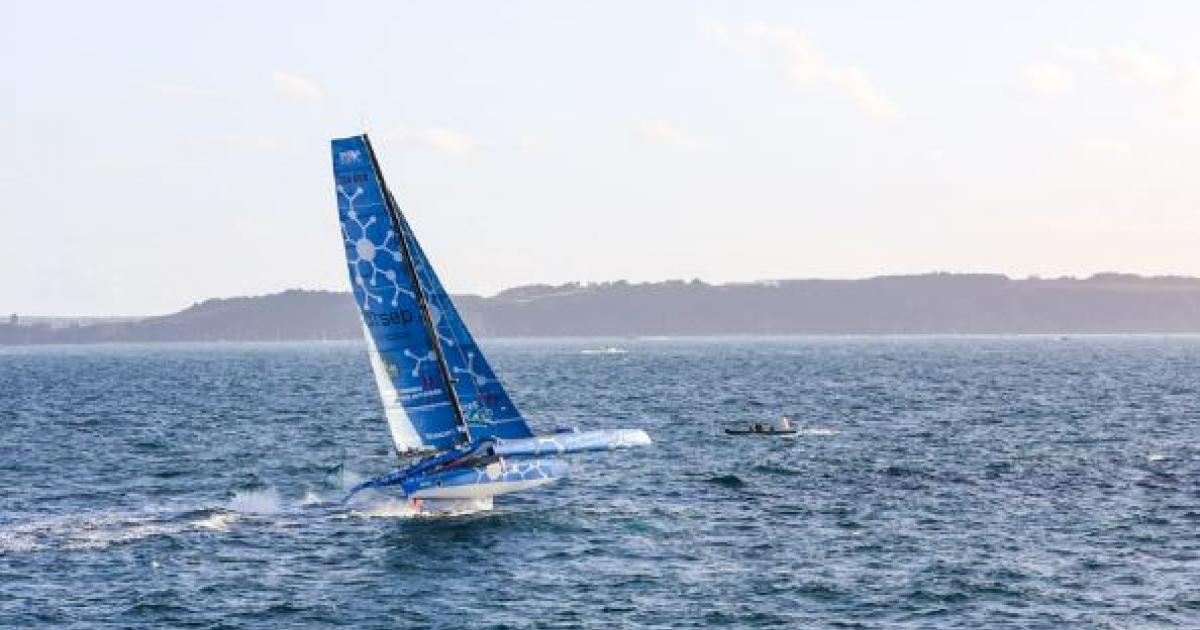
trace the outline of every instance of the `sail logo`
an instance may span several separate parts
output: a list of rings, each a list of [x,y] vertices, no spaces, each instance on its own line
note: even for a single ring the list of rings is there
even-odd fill
[[[471,403],[469,406],[470,408],[466,414],[465,420],[469,424],[484,426],[492,425],[492,415],[489,410],[478,403]]]
[[[415,321],[415,316],[409,309],[401,309],[400,310],[389,312],[376,312],[368,310],[362,310],[362,316],[366,325],[371,327],[380,326],[407,326]],[[407,333],[397,335],[397,338],[403,338],[407,337]]]
[[[346,150],[339,152],[338,157],[340,165],[350,165],[359,163],[361,160],[361,150]]]

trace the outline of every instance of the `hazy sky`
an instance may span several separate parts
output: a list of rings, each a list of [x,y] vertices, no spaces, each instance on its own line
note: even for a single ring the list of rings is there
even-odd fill
[[[33,314],[143,314],[172,312],[200,299],[302,288],[347,288],[328,154],[328,138],[371,130],[388,177],[424,245],[451,291],[488,293],[523,283],[697,277],[714,282],[795,277],[850,277],[943,270],[1055,275],[1116,271],[1200,275],[1200,41],[1197,3],[1018,2],[611,2],[477,3],[26,2],[6,1],[0,19],[0,215],[0,311]]]

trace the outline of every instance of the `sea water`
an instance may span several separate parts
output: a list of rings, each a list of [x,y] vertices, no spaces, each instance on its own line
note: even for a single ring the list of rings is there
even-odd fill
[[[1063,628],[1200,628],[1200,337],[1047,337],[493,341],[483,344],[521,407],[537,429],[645,427],[656,441],[652,448],[576,458],[571,478],[536,491],[499,497],[492,510],[443,518],[422,517],[396,496],[378,492],[344,508],[332,504],[348,486],[393,464],[365,352],[360,344],[174,345],[8,348],[0,352],[0,627],[349,627],[612,628],[616,627]],[[796,439],[724,436],[723,427],[772,421],[785,412],[801,427]],[[612,345],[628,353],[582,353]]]

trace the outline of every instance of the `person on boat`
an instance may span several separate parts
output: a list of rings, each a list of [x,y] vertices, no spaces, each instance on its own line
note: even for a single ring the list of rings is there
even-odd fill
[[[793,430],[793,426],[790,417],[784,414],[777,422],[775,426],[776,430],[784,431],[788,431]]]

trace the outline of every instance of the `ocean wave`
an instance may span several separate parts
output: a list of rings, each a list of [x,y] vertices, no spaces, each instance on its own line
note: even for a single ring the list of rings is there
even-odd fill
[[[8,524],[0,528],[0,554],[13,554],[52,550],[84,551],[104,549],[145,539],[205,531],[227,531],[240,515],[222,510],[200,510],[183,513],[145,512],[107,512],[53,516],[23,522]]]
[[[724,475],[717,475],[709,477],[704,481],[727,488],[740,488],[745,486],[746,482],[738,476],[733,474],[726,474]]]

